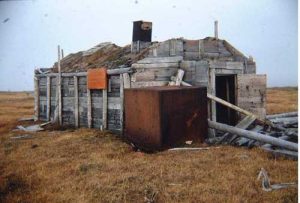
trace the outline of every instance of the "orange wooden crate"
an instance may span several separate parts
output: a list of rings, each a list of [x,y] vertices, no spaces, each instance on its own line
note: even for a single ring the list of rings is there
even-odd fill
[[[107,89],[107,69],[105,68],[98,68],[94,69],[89,69],[87,73],[87,81],[88,89]]]

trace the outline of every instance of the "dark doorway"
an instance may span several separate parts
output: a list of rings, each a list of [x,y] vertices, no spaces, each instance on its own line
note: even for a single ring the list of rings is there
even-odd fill
[[[233,104],[235,104],[235,97],[236,93],[235,88],[235,75],[229,75],[223,76],[216,76],[216,96],[220,98]],[[216,116],[217,122],[219,122],[231,125],[235,125],[236,123],[236,112],[233,110],[221,104],[217,103],[216,104]]]

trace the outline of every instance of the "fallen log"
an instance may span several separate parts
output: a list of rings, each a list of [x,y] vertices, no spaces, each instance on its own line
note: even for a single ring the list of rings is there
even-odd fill
[[[298,116],[298,112],[297,111],[295,112],[291,112],[278,114],[268,115],[265,117],[268,119],[284,118],[289,117],[296,117]]]
[[[276,138],[262,134],[237,128],[235,127],[220,123],[209,120],[208,119],[208,124],[210,128],[211,128],[225,132],[227,132],[238,135],[239,136],[244,137],[262,142],[271,144],[272,145],[284,148],[295,151],[298,151],[298,144],[290,142]]]

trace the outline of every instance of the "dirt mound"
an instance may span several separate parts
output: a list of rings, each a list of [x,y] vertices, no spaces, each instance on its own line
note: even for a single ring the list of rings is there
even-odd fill
[[[115,68],[121,65],[129,66],[133,63],[141,59],[147,54],[149,49],[143,49],[140,53],[136,54],[131,54],[131,45],[127,45],[123,47],[121,47],[109,42],[104,42],[86,51],[81,51],[74,54],[70,54],[61,60],[61,72],[80,72],[85,71],[89,68],[103,67],[104,66],[110,69]],[[53,66],[52,72],[58,72],[57,65],[57,61]]]

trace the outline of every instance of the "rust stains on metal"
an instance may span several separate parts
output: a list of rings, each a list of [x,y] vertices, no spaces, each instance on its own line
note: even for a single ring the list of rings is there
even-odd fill
[[[88,69],[87,75],[87,79],[88,89],[107,89],[107,69],[103,67],[104,68]]]
[[[206,87],[176,87],[158,87],[140,88],[126,89],[125,92],[124,102],[125,106],[125,135],[128,139],[139,147],[148,150],[154,150],[177,146],[187,140],[204,141],[207,135],[207,106]]]

